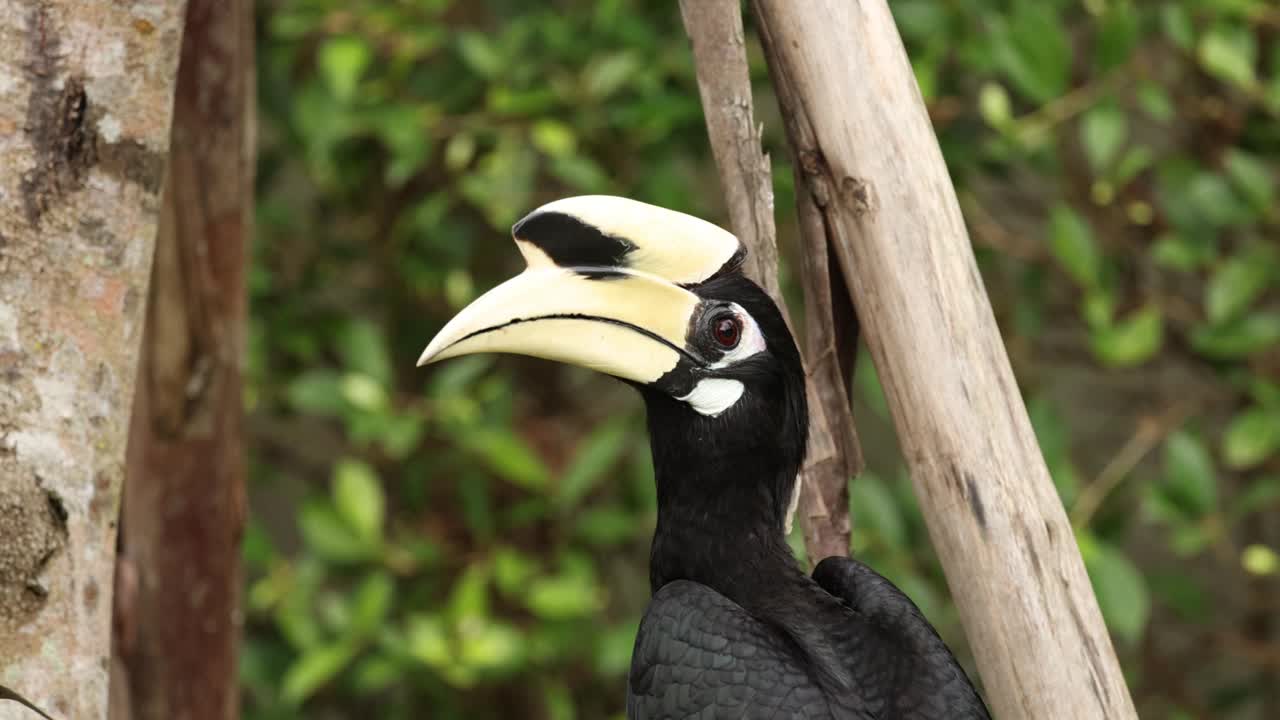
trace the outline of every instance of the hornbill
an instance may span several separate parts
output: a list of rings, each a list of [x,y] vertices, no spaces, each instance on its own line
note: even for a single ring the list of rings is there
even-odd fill
[[[619,197],[583,195],[540,206],[512,228],[528,270],[482,295],[446,324],[421,355],[419,365],[470,353],[499,352],[524,354],[582,366],[615,376],[637,388],[645,401],[656,480],[658,515],[650,556],[651,599],[637,634],[628,681],[627,713],[633,720],[668,718],[988,718],[987,709],[952,654],[914,604],[890,582],[857,559],[825,558],[808,577],[797,565],[783,534],[808,435],[804,374],[798,349],[775,303],[740,271],[746,251],[732,234],[699,218]]]

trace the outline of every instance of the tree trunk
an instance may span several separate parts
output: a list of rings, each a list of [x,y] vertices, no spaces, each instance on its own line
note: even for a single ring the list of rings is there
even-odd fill
[[[989,703],[1000,718],[1130,718],[1136,716],[1067,518],[1052,484],[1023,405],[978,270],[946,168],[888,6],[884,0],[752,0],[803,184],[836,254],[881,379],[920,504],[978,663]]]
[[[253,137],[253,42],[251,0],[189,0],[176,92],[170,164],[157,243],[146,329],[134,404],[123,507],[115,621],[116,641],[111,720],[226,720],[238,717],[239,691],[237,673],[241,578],[239,546],[245,511],[240,370],[246,312],[245,269],[252,211]]]
[[[778,260],[770,163],[761,150],[760,132],[755,123],[740,3],[736,0],[681,0],[680,7],[695,59],[698,84],[711,145],[728,205],[731,229],[749,250],[746,273],[767,291],[792,326],[778,283]],[[825,253],[821,263],[806,262],[800,269],[805,290],[806,324],[802,345],[809,381],[806,386],[810,420],[810,437],[805,463],[801,470],[797,498],[807,553],[812,564],[832,555],[848,556],[850,533],[847,490],[849,479],[863,468],[844,377],[836,348],[836,337],[852,345],[857,336],[841,337],[833,327],[833,301],[848,304],[847,295],[832,297]]]
[[[122,3],[111,0],[0,0],[0,681],[57,717],[90,720],[106,717],[116,520],[125,464],[125,445],[168,147],[173,93],[185,2],[181,0],[156,0]],[[30,718],[30,712],[14,703],[0,703],[0,718]]]

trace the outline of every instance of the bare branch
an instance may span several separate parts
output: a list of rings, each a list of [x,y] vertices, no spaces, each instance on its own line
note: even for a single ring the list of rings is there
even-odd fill
[[[752,0],[795,158],[803,178],[796,191],[809,196],[838,260],[879,373],[918,498],[984,680],[988,701],[998,718],[1132,718],[1136,715],[1069,524],[1042,458],[986,296],[950,179],[893,19],[885,0],[807,0]]]
[[[770,162],[761,149],[760,129],[755,123],[740,4],[737,0],[680,0],[682,17],[692,44],[699,87],[710,140],[728,206],[732,230],[749,249],[747,273],[765,288],[791,323],[777,281],[778,260]],[[858,448],[835,339],[842,336],[832,329],[830,281],[826,269],[826,252],[823,248],[821,262],[804,262],[802,281],[805,286],[807,334],[801,350],[807,350],[807,397],[810,413],[810,442],[799,485],[799,504],[810,562],[832,555],[848,555],[850,529],[847,499],[847,481],[860,466]]]
[[[189,0],[174,105],[172,150],[153,267],[150,301],[134,404],[122,516],[111,720],[231,720],[239,716],[240,694],[238,675],[242,573],[239,548],[246,510],[240,367],[247,308],[246,276],[252,207],[253,141],[253,59],[252,0]],[[195,585],[199,592],[174,591]]]

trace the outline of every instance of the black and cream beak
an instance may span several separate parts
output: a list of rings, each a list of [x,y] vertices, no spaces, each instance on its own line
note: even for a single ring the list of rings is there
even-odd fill
[[[733,403],[742,392],[741,382],[714,378],[715,371],[736,357],[765,349],[755,324],[735,303],[705,300],[696,293],[698,285],[740,264],[744,253],[737,239],[725,230],[692,216],[618,197],[586,196],[560,200],[539,208],[514,226],[513,236],[529,267],[521,274],[484,294],[454,317],[430,343],[417,364],[421,365],[460,355],[489,352],[524,354],[585,367],[640,384],[657,386],[708,414],[716,414]],[[702,338],[715,332],[719,322],[723,342],[707,344]]]

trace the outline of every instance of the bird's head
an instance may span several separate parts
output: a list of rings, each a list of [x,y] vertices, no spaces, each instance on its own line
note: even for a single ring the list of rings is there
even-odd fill
[[[515,353],[559,361],[607,373],[637,386],[647,400],[657,463],[664,445],[720,462],[767,447],[786,465],[799,465],[806,437],[803,374],[798,350],[779,311],[767,294],[740,272],[746,251],[733,235],[709,222],[678,212],[619,197],[585,196],[563,199],[540,207],[513,226],[513,236],[528,265],[526,271],[489,291],[461,311],[432,340],[419,360],[421,365],[460,355],[488,352]],[[678,435],[665,444],[660,436]]]

